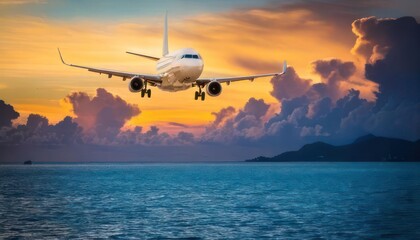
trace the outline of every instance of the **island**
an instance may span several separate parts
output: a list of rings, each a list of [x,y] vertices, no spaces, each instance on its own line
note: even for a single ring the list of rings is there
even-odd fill
[[[25,161],[23,164],[26,165],[32,165],[32,161],[30,160]]]
[[[420,161],[420,140],[414,141],[410,141],[399,139],[382,137],[378,137],[370,134],[359,138],[350,144],[340,146],[336,146],[321,142],[316,142],[311,144],[307,144],[297,151],[289,151],[273,157],[263,157],[263,156],[248,160],[245,162],[415,162]]]

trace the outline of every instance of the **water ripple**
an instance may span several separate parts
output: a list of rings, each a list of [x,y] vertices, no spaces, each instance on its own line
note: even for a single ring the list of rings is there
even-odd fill
[[[420,164],[412,163],[324,163],[320,164],[296,163],[266,164],[160,164],[62,165],[0,166],[0,239],[14,238],[43,239],[69,238],[74,239],[108,238],[115,239],[166,239],[170,238],[197,239],[253,239],[257,238],[278,239],[306,239],[310,238],[333,239],[387,238],[420,239]]]

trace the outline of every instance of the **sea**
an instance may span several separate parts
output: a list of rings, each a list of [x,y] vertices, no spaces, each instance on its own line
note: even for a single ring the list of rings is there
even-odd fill
[[[420,239],[420,163],[169,163],[149,164],[102,163],[98,164],[58,164],[0,165],[0,239],[213,239]]]

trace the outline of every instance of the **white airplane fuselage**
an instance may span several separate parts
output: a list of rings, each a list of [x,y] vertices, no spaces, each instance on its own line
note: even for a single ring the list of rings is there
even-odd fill
[[[204,65],[203,61],[201,57],[198,52],[191,48],[185,48],[169,53],[158,60],[156,65],[156,69],[159,75],[162,76],[162,84],[158,87],[162,90],[172,92],[180,91],[185,90],[193,86],[193,85],[200,76],[203,71]]]

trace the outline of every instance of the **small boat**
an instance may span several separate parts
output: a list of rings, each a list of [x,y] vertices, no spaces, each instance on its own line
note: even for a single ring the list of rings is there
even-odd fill
[[[28,160],[24,162],[24,165],[32,165],[32,161],[30,160]]]

